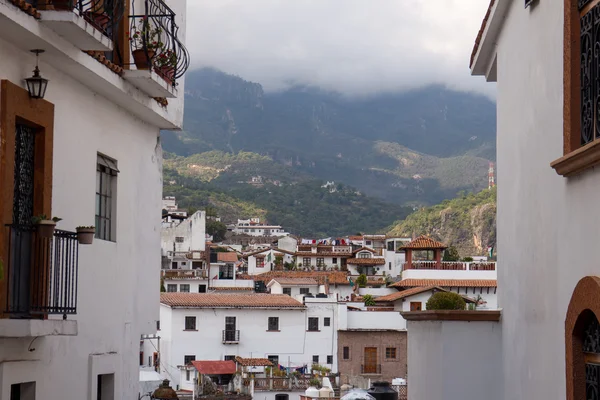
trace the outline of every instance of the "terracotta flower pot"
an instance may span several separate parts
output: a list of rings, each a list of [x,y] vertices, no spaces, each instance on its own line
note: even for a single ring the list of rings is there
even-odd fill
[[[95,233],[95,228],[77,228],[77,237],[79,244],[87,245],[88,244],[92,244],[93,242],[94,237]]]
[[[163,66],[159,67],[155,67],[155,71],[164,79],[169,83],[172,83],[174,80],[174,76],[175,70],[173,66]]]
[[[137,70],[148,70],[151,64],[151,60],[155,54],[155,50],[148,50],[146,57],[146,53],[143,49],[139,49],[132,52],[132,53]]]
[[[37,225],[37,231],[39,236],[43,238],[52,238],[53,236],[56,225],[56,222],[55,222],[51,220],[41,220]]]

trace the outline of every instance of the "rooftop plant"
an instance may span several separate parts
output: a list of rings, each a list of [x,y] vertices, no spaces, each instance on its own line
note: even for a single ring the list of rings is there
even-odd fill
[[[432,295],[429,299],[426,304],[426,310],[464,310],[466,306],[466,303],[462,296],[456,293],[452,292],[437,292]]]

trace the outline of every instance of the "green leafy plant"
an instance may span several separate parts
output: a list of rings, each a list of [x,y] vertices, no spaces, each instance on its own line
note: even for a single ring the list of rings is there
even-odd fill
[[[167,50],[167,51],[160,53],[156,58],[154,62],[157,67],[167,67],[174,68],[177,64],[177,56],[175,52],[171,50]]]
[[[38,224],[42,221],[47,220],[51,220],[56,223],[62,220],[62,218],[56,217],[49,218],[44,214],[43,214],[36,216],[32,217],[32,223],[34,224]]]
[[[309,380],[309,385],[314,387],[319,388],[321,387],[321,382],[318,378],[314,377]]]
[[[367,283],[367,276],[364,274],[360,274],[359,277],[356,278],[356,286],[357,284],[359,288],[365,288]]]
[[[443,257],[443,261],[458,261],[460,260],[460,256],[458,251],[456,247],[454,246],[449,246],[444,252]]]
[[[139,50],[144,48],[144,44],[146,45],[146,49],[150,51],[155,51],[164,47],[164,44],[161,40],[162,29],[158,27],[154,27],[148,20],[144,15],[139,21],[134,31],[128,33],[130,42],[132,42],[134,47]]]
[[[376,303],[372,295],[368,294],[363,295],[363,299],[365,306],[375,306],[376,304]]]
[[[462,260],[462,261],[467,262],[472,262],[475,260],[471,257],[464,257]]]
[[[452,292],[437,292],[430,297],[426,304],[426,310],[464,310],[466,306],[466,303],[462,296],[456,293]]]

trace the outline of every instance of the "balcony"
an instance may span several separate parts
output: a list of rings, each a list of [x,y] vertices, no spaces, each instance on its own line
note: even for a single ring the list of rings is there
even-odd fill
[[[132,5],[132,12],[130,16],[129,39],[131,52],[134,62],[124,73],[123,78],[133,84],[153,97],[177,97],[176,89],[177,79],[181,78],[189,66],[189,55],[187,50],[178,38],[179,28],[175,21],[176,14],[161,0],[143,0],[142,10],[135,10],[135,1]],[[136,69],[131,69],[134,64]]]
[[[239,343],[240,335],[240,331],[238,330],[223,330],[222,333],[222,343],[225,344],[235,344]]]
[[[173,269],[169,270],[161,270],[161,276],[166,279],[173,278],[207,278],[208,274],[206,269],[181,270],[179,269]]]
[[[85,51],[112,51],[115,37],[122,20],[125,8],[125,0],[30,0],[29,3],[40,10],[41,18],[40,22],[47,26],[61,36],[65,38],[78,48]]]
[[[451,262],[421,261],[413,261],[410,263],[403,263],[402,279],[473,279],[492,280],[497,278],[496,262]]]
[[[77,335],[77,321],[66,321],[68,315],[75,315],[77,310],[78,248],[77,233],[55,229],[52,237],[45,237],[37,231],[37,226],[7,225],[7,255],[4,267],[6,294],[4,314],[10,319],[0,320],[0,337],[13,337],[59,335]],[[47,318],[53,315],[63,316],[61,320]]]
[[[381,373],[381,364],[361,364],[361,374],[367,374],[380,375]]]

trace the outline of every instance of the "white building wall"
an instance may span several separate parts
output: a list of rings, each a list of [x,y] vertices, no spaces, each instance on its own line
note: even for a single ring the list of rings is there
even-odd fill
[[[162,255],[166,256],[170,252],[188,252],[194,250],[201,251],[205,251],[206,219],[205,211],[198,211],[174,227],[161,229],[161,241]],[[177,242],[177,237],[182,238],[182,242]],[[191,268],[188,264],[185,269]]]
[[[522,3],[515,1],[510,6],[497,44],[497,162],[499,166],[497,173],[497,249],[502,267],[498,273],[498,284],[501,289],[498,301],[503,310],[502,316],[505,399],[528,398],[565,398],[565,371],[564,324],[567,307],[575,285],[584,275],[598,275],[596,262],[590,261],[590,255],[597,247],[597,234],[600,215],[594,211],[600,183],[600,171],[596,168],[587,171],[579,177],[567,179],[558,175],[549,164],[563,154],[563,1],[540,2],[533,8],[524,9]]]
[[[386,330],[406,330],[406,320],[396,311],[347,311],[347,330],[357,329],[368,330],[370,329],[375,330],[387,329]]]
[[[285,309],[274,310],[252,309],[172,309],[161,304],[161,349],[164,349],[161,371],[173,377],[175,385],[180,384],[178,365],[183,365],[184,355],[195,355],[197,360],[223,360],[225,355],[237,355],[243,357],[266,357],[270,355],[278,355],[280,364],[300,367],[305,364],[310,367],[313,355],[318,355],[322,365],[326,365],[336,371],[337,367],[336,348],[337,332],[336,303],[318,303],[309,305],[308,309],[295,310]],[[236,316],[236,328],[240,330],[240,344],[222,344],[222,337],[226,316]],[[196,316],[197,331],[184,331],[185,316]],[[268,317],[279,317],[279,332],[267,332],[268,324]],[[319,317],[319,332],[308,332],[308,317]],[[170,332],[163,328],[163,319],[166,323],[172,317]],[[324,317],[331,317],[331,326],[323,327]],[[334,358],[332,366],[326,364],[328,354]]]
[[[480,399],[499,400],[512,398],[503,396],[502,363],[502,330],[499,322],[433,321],[408,321],[408,399],[442,400],[451,399]],[[551,398],[560,398],[559,394]]]
[[[95,239],[93,244],[79,247],[78,314],[68,318],[78,321],[78,335],[71,337],[47,337],[36,340],[34,352],[25,351],[32,339],[0,339],[0,378],[3,396],[11,383],[36,381],[36,390],[46,398],[77,399],[91,399],[97,372],[115,372],[116,398],[138,398],[139,337],[143,333],[153,333],[158,315],[159,292],[148,288],[156,288],[160,266],[160,217],[162,185],[162,156],[158,128],[146,124],[46,63],[41,55],[40,68],[44,76],[50,80],[45,99],[55,104],[52,214],[63,218],[58,228],[74,231],[76,226],[94,224],[97,151],[117,160],[119,169],[117,194],[116,243]],[[30,74],[36,59],[28,52],[19,50],[0,38],[0,78],[19,84]]]

